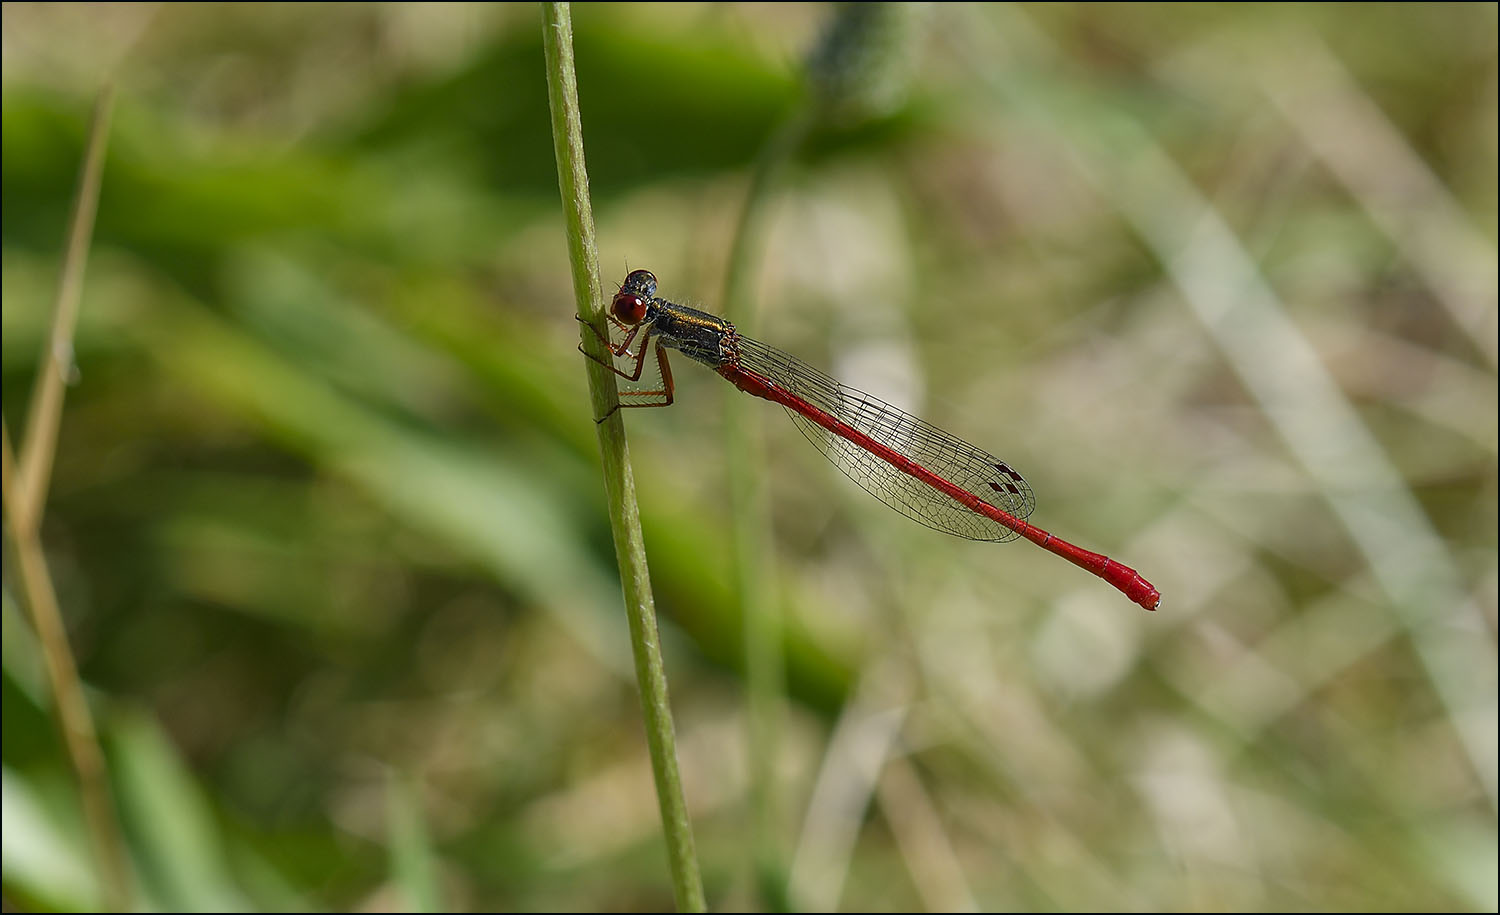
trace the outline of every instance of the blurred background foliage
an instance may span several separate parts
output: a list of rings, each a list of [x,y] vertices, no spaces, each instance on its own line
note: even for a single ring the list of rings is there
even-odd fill
[[[1496,909],[1496,8],[1493,4],[936,6],[902,16],[899,59],[845,78],[869,102],[821,120],[773,197],[754,333],[1005,457],[1033,482],[1041,526],[1139,567],[1165,594],[1156,615],[1033,547],[967,543],[912,525],[851,486],[763,404],[787,679],[774,797],[790,903],[810,909]],[[42,345],[92,97],[106,75],[119,90],[43,541],[110,764],[140,906],[165,909],[653,909],[671,905],[581,367],[548,126],[537,8],[529,4],[7,5],[3,33],[3,404],[18,437]],[[750,162],[805,92],[802,63],[833,11],[822,5],[661,4],[579,6],[573,13],[584,130],[607,282],[648,265],[668,297],[714,309]],[[627,416],[694,826],[712,906],[763,907],[749,852],[740,622],[731,592],[719,378],[681,367],[676,407]],[[7,556],[2,667],[5,907],[85,909],[99,902],[73,781]]]

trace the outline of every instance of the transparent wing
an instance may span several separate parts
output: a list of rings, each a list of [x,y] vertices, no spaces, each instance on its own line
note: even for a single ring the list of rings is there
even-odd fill
[[[743,336],[739,340],[741,365],[761,374],[871,438],[1020,520],[1028,517],[1035,508],[1034,493],[1021,475],[1001,460],[873,396],[841,384],[790,355]],[[998,542],[1013,539],[1018,534],[996,521],[976,512],[852,442],[830,432],[795,411],[786,410],[801,432],[849,478],[893,509],[928,527],[967,539]]]

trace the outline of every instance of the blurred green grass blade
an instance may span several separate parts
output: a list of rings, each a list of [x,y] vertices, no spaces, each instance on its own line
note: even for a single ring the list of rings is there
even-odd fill
[[[0,819],[5,827],[0,832],[0,864],[6,888],[7,910],[15,900],[60,911],[96,911],[101,900],[94,867],[83,840],[81,814],[72,828],[63,827],[26,777],[8,768],[0,769]]]
[[[205,295],[218,286],[220,258],[235,247],[273,237],[338,238],[343,245],[400,263],[456,263],[481,257],[518,226],[541,215],[538,207],[484,198],[446,166],[412,172],[403,164],[374,156],[360,157],[307,142],[290,149],[269,147],[261,137],[219,133],[206,142],[193,120],[143,108],[125,97],[116,114],[95,235],[95,245],[124,247],[146,257],[194,292]],[[0,124],[6,156],[0,164],[0,191],[6,196],[6,246],[47,252],[61,232],[55,213],[71,192],[73,178],[54,167],[57,161],[77,161],[83,146],[77,115],[69,101],[38,89],[6,89]]]
[[[137,98],[123,97],[117,111],[96,235],[98,244],[124,246],[150,257],[201,295],[214,280],[214,258],[231,245],[287,234],[333,237],[402,262],[455,263],[480,259],[518,227],[545,216],[556,188],[540,44],[533,35],[513,33],[477,53],[458,73],[414,81],[376,99],[355,128],[308,137],[294,146],[272,145],[254,131],[205,133],[198,119],[168,107],[147,107]],[[659,181],[719,174],[744,167],[798,97],[790,69],[748,53],[738,32],[709,30],[688,43],[649,29],[623,29],[585,14],[578,29],[580,81],[592,88],[581,101],[597,173],[591,176],[593,193],[605,199]],[[61,233],[57,202],[67,200],[75,175],[58,164],[79,161],[85,120],[72,98],[22,84],[7,84],[0,122],[6,156],[0,166],[0,191],[6,198],[6,244],[46,251]],[[895,116],[818,136],[820,155],[881,145],[911,134],[916,124],[904,109]],[[649,153],[638,142],[643,124],[651,131]]]
[[[350,301],[315,266],[315,256],[295,257],[289,252],[262,247],[235,250],[226,263],[228,286],[235,291],[229,304],[246,329],[288,359],[331,382],[338,390],[416,415],[450,409],[468,399],[463,376],[443,354],[403,334],[370,309]]]
[[[437,861],[424,820],[417,783],[410,775],[392,774],[387,781],[387,830],[391,856],[391,868],[395,886],[400,889],[407,910],[417,912],[444,911],[437,879]]]
[[[38,710],[46,708],[48,691],[40,651],[34,632],[22,617],[21,611],[7,587],[3,595],[3,605],[0,609],[0,663],[6,675]]]
[[[482,450],[392,421],[342,395],[189,302],[167,309],[173,317],[151,325],[148,349],[195,391],[218,398],[264,423],[271,435],[318,465],[356,482],[405,523],[435,536],[485,565],[499,579],[550,611],[601,661],[616,671],[630,671],[621,621],[599,609],[611,605],[612,584],[581,540],[575,523],[548,493],[499,454]]]
[[[241,886],[260,911],[299,912],[316,911],[321,907],[314,902],[317,887],[309,887],[306,891],[294,885],[291,879],[276,870],[261,853],[242,840],[228,837],[226,850],[232,868]]]
[[[251,907],[230,876],[220,830],[206,798],[168,738],[152,718],[137,712],[120,712],[107,721],[110,748],[125,828],[139,857],[141,875],[151,897],[167,911],[248,911]]]
[[[593,16],[585,6],[575,34],[583,121],[588,125],[592,192],[597,196],[615,195],[633,186],[668,177],[710,173],[746,163],[794,96],[794,84],[787,75],[746,54],[737,36],[705,29],[693,42],[676,41],[651,29],[624,29]],[[552,198],[557,186],[541,43],[534,33],[515,32],[482,51],[460,72],[396,93],[386,109],[373,111],[367,125],[349,138],[352,146],[433,161],[438,157],[459,161],[493,188]],[[651,134],[649,154],[638,141],[644,124]]]
[[[1496,880],[1496,863],[1500,856],[1500,845],[1493,830],[1485,830],[1472,820],[1454,816],[1450,821],[1434,823],[1428,830],[1413,837],[1422,847],[1416,852],[1424,858],[1423,865],[1428,868],[1456,894],[1467,901],[1474,911],[1484,912],[1495,911],[1500,903],[1500,889]]]

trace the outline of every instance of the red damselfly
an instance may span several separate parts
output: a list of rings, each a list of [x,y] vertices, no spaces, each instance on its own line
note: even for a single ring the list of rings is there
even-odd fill
[[[967,539],[1000,542],[1022,537],[1099,577],[1149,611],[1159,607],[1160,593],[1134,570],[1103,555],[1079,547],[1025,521],[1036,506],[1032,490],[1020,474],[1003,461],[879,399],[838,382],[792,356],[740,334],[723,318],[656,297],[657,279],[647,270],[630,271],[612,302],[608,318],[625,334],[620,344],[600,336],[615,356],[634,360],[631,372],[608,364],[620,376],[638,383],[649,355],[654,351],[662,379],[659,389],[621,391],[622,407],[658,407],[672,404],[674,389],[666,347],[708,366],[744,392],[783,405],[802,433],[854,482],[891,507],[925,526]]]

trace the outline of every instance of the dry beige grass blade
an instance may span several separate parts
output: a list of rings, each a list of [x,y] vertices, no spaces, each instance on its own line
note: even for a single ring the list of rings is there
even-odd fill
[[[876,662],[864,674],[854,697],[846,706],[833,731],[807,807],[799,840],[790,865],[788,881],[789,896],[794,906],[807,911],[833,911],[838,907],[865,812],[874,794],[880,773],[895,748],[907,710],[905,701],[881,702],[893,693],[905,692],[897,683],[892,661]]]
[[[59,284],[53,308],[53,324],[38,366],[38,378],[33,390],[19,461],[16,495],[19,501],[14,508],[17,533],[39,527],[51,472],[66,386],[74,370],[72,341],[80,304],[83,278],[93,231],[112,106],[113,88],[105,85],[95,104],[85,157],[76,194]]]
[[[112,912],[129,910],[132,894],[126,856],[102,751],[79,676],[40,539],[40,521],[48,487],[67,380],[72,371],[73,334],[81,298],[82,282],[96,213],[113,96],[112,87],[104,87],[96,100],[62,263],[51,332],[39,363],[20,459],[13,453],[7,426],[3,433],[3,494],[5,514],[16,552],[24,601],[43,648],[45,666],[67,752],[78,779],[86,821],[95,855],[103,906]]]
[[[1376,226],[1393,240],[1426,284],[1493,367],[1500,363],[1500,334],[1497,330],[1497,250],[1472,223],[1457,201],[1376,104],[1359,87],[1331,51],[1314,33],[1300,31],[1288,34],[1255,72],[1262,89],[1332,175],[1354,196]]]
[[[909,760],[901,757],[889,759],[877,784],[877,797],[918,892],[929,911],[979,911],[958,858],[929,795]]]

